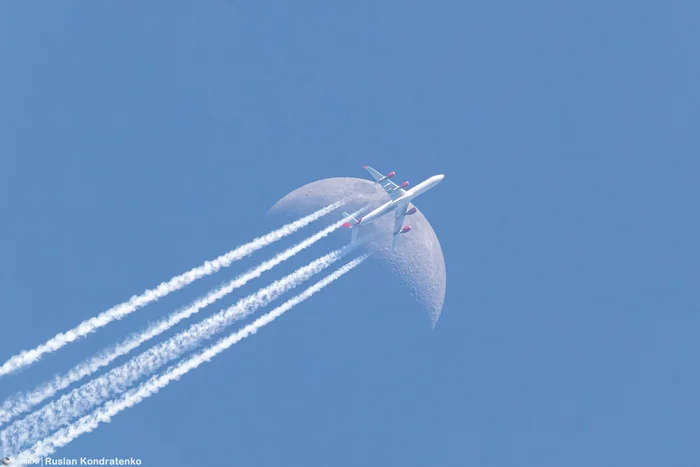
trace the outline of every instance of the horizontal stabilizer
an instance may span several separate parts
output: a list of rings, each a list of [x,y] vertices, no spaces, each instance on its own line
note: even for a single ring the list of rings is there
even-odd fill
[[[362,219],[363,218],[357,219],[350,214],[346,213],[348,212],[343,212],[343,215],[345,219],[349,219],[353,222],[345,222],[342,227],[351,228],[355,225],[359,225]]]

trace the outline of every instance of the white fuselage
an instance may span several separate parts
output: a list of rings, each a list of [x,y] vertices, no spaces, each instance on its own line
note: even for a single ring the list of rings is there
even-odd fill
[[[394,200],[390,201],[379,207],[360,219],[360,223],[363,224],[370,223],[399,207],[407,204],[416,197],[432,188],[445,178],[443,174],[433,176],[410,189],[406,191],[404,195]]]

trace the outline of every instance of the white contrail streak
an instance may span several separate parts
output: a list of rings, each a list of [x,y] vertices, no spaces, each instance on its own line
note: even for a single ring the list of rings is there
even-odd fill
[[[118,399],[110,401],[90,414],[81,418],[76,422],[58,431],[49,437],[37,442],[34,446],[18,455],[18,459],[33,459],[51,454],[57,449],[66,445],[81,435],[93,431],[102,423],[111,421],[111,417],[153,395],[166,386],[219,354],[241,340],[255,333],[262,327],[333,282],[365,260],[368,255],[363,255],[351,261],[320,281],[278,307],[236,332],[222,339],[212,346],[192,357],[183,361],[164,373],[153,377],[138,387],[126,393]]]
[[[147,290],[140,295],[134,296],[127,301],[113,307],[92,318],[84,321],[71,330],[58,334],[44,343],[31,350],[25,350],[7,360],[0,368],[0,377],[36,362],[45,354],[59,349],[67,344],[133,312],[146,305],[184,287],[198,279],[214,273],[236,261],[258,250],[291,234],[312,222],[328,214],[344,204],[347,200],[341,200],[328,206],[283,227],[236,248],[183,274],[176,276],[154,288]]]
[[[124,364],[85,384],[12,424],[0,433],[0,441],[3,447],[8,446],[17,448],[47,435],[53,430],[68,423],[109,398],[124,391],[144,376],[152,373],[168,362],[180,357],[185,352],[192,349],[236,320],[247,316],[258,308],[266,305],[284,293],[299,285],[335,262],[353,249],[356,243],[334,251],[320,258],[277,281],[242,299],[235,305],[197,323],[167,340],[145,351]]]
[[[347,219],[342,219],[315,234],[220,287],[201,297],[188,306],[155,323],[146,329],[130,336],[122,342],[77,365],[65,374],[56,376],[53,380],[38,387],[30,392],[18,394],[7,400],[0,407],[0,426],[17,416],[27,411],[63,389],[106,366],[119,357],[125,355],[145,342],[165,332],[183,320],[188,318],[254,279],[329,235],[340,227]],[[351,215],[355,217],[359,211]]]

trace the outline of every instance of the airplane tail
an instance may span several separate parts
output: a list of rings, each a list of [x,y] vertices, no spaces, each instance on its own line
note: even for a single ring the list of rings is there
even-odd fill
[[[350,219],[354,222],[346,222],[343,226],[351,229],[351,244],[355,243],[359,230],[359,225],[360,221],[351,215],[343,211],[343,215],[346,219]]]
[[[342,213],[345,219],[346,218],[352,220],[354,224],[358,224],[360,221],[347,212],[344,212]],[[348,222],[347,223],[343,225],[347,227],[352,227],[352,224]]]

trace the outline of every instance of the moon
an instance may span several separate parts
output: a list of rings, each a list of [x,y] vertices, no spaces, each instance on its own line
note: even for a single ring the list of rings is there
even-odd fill
[[[436,324],[442,311],[446,289],[446,271],[443,253],[436,234],[423,214],[418,209],[415,214],[405,217],[404,225],[409,224],[413,230],[398,237],[395,250],[391,249],[392,234],[394,219],[393,213],[389,213],[371,224],[363,226],[358,234],[362,237],[368,236],[367,247],[377,259],[393,273],[397,275],[428,315],[432,326]],[[390,200],[388,195],[378,184],[363,179],[346,177],[319,180],[308,184],[289,193],[276,203],[268,212],[268,216],[302,216],[348,196],[350,201],[342,208],[349,213],[365,206],[373,209]]]

